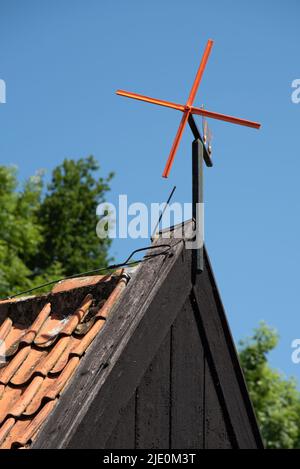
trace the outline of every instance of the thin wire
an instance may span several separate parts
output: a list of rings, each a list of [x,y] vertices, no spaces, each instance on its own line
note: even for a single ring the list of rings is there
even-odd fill
[[[25,291],[20,292],[14,295],[3,298],[0,299],[0,301],[3,301],[12,299],[52,285],[60,282],[65,280],[69,280],[80,277],[85,276],[91,275],[95,273],[98,273],[109,270],[114,270],[121,267],[130,266],[145,262],[149,260],[154,257],[162,255],[167,255],[172,247],[170,244],[162,244],[158,246],[150,246],[134,250],[125,261],[126,262],[116,264],[112,264],[108,266],[97,269],[84,272],[70,276],[48,282],[32,288]],[[160,252],[148,255],[147,255],[142,259],[135,260],[130,262],[130,260],[136,253],[153,249],[157,249],[161,247],[167,248]]]
[[[163,211],[161,213],[157,223],[153,231],[150,239],[153,241],[157,228],[159,225],[162,219],[167,207],[169,204],[171,200],[176,189],[176,186],[174,186],[170,194],[166,203],[165,204]]]

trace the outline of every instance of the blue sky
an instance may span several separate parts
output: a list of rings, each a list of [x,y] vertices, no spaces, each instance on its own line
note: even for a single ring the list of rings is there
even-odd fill
[[[112,170],[116,171],[109,200],[116,203],[118,194],[128,194],[129,203],[137,201],[148,203],[164,201],[173,186],[178,185],[174,201],[187,202],[191,201],[190,155],[191,133],[186,130],[169,179],[162,179],[161,174],[181,117],[176,111],[127,100],[113,94],[119,88],[185,103],[207,39],[214,38],[215,44],[195,104],[204,104],[209,109],[262,122],[263,128],[259,131],[212,120],[214,168],[205,170],[206,242],[231,327],[236,340],[249,335],[262,319],[279,330],[281,338],[280,345],[271,358],[272,365],[300,379],[300,365],[292,364],[290,343],[300,336],[299,264],[300,256],[298,241],[300,237],[299,202],[300,141],[299,136],[300,106],[291,102],[291,82],[300,76],[299,50],[300,30],[299,26],[300,4],[297,0],[280,1],[196,0],[55,0],[0,0],[0,78],[5,80],[7,88],[7,103],[0,106],[0,164],[17,164],[22,180],[44,167],[48,173],[66,157],[78,158],[92,154],[99,160],[103,176]],[[145,245],[145,240],[116,240],[111,250],[115,258],[121,261],[133,248]]]

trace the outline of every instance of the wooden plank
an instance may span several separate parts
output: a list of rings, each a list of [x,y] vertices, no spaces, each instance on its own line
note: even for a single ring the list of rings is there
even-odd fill
[[[110,437],[105,445],[106,449],[133,449],[135,446],[135,409],[136,395],[135,392],[126,406],[120,409],[119,413],[120,417],[118,422]]]
[[[178,315],[172,329],[172,356],[171,361],[172,365],[171,404],[171,430],[170,447],[173,449],[202,449],[204,437],[203,431],[204,421],[203,405],[204,399],[204,353],[193,309],[188,298],[184,306]]]
[[[205,351],[209,354],[220,385],[220,392],[231,420],[231,425],[234,431],[237,444],[239,448],[263,448],[263,444],[239,362],[224,310],[208,258],[206,250],[205,251],[205,264],[204,271],[196,277],[196,282],[193,288],[193,292],[197,307],[199,320],[203,334]]]
[[[214,382],[209,366],[206,360],[205,363],[205,396],[204,403],[205,425],[205,449],[231,449],[232,445],[230,441],[230,432],[227,428],[226,423],[226,418],[224,414],[217,394],[215,385],[219,384]]]
[[[177,234],[177,228],[173,228],[173,239],[160,238],[155,240],[156,247],[167,243],[173,246],[171,255],[154,257],[139,267],[138,271],[110,315],[104,328],[94,341],[85,357],[81,361],[79,368],[74,378],[59,400],[59,402],[32,446],[34,448],[63,448],[67,447],[80,448],[98,448],[100,434],[103,448],[117,422],[119,409],[125,405],[134,391],[138,386],[148,366],[155,355],[182,305],[191,289],[191,252],[184,249],[184,244]],[[56,432],[59,421],[60,431]]]
[[[136,448],[145,449],[169,449],[170,413],[170,331],[167,335],[156,356],[150,365],[141,382],[137,390],[136,427]]]

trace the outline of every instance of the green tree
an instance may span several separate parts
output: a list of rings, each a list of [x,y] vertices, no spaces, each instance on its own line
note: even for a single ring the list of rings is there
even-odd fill
[[[268,354],[277,346],[279,337],[276,331],[268,327],[265,323],[261,323],[259,328],[255,329],[253,336],[246,340],[240,342],[240,359],[247,383],[250,394],[257,416],[263,438],[267,448],[300,448],[300,394],[297,388],[296,382],[293,378],[287,379],[281,374],[269,366],[267,359]]]
[[[42,185],[42,181],[40,176],[33,177],[27,181],[22,189],[18,191],[18,185],[16,172],[16,168],[10,167],[0,166],[0,294],[4,295],[20,289],[28,288],[32,285],[31,277],[32,273],[28,265],[30,257],[35,254],[42,239],[41,228],[37,220],[37,211],[40,205]]]
[[[109,183],[114,173],[110,173],[107,178],[96,178],[99,166],[96,160],[92,156],[76,161],[67,159],[53,171],[52,180],[48,187],[48,191],[39,209],[39,219],[42,226],[43,241],[34,263],[42,271],[50,268],[53,263],[57,262],[61,264],[66,275],[71,275],[85,271],[99,268],[108,264],[107,252],[111,241],[107,239],[99,239],[96,235],[96,209],[99,203],[104,202],[106,193],[109,189]]]
[[[66,160],[53,171],[51,183],[45,189],[42,172],[32,177],[22,186],[18,184],[16,168],[12,167],[0,166],[0,296],[3,297],[29,289],[45,282],[54,280],[61,277],[104,266],[108,263],[109,239],[100,240],[96,235],[96,208],[99,203],[105,201],[105,195],[108,190],[112,174],[105,178],[96,178],[99,167],[95,159],[91,156],[77,161]]]

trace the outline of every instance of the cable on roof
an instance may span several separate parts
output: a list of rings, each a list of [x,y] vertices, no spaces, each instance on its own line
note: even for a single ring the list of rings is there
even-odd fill
[[[1,298],[0,301],[10,300],[19,296],[22,296],[32,292],[52,285],[63,281],[90,275],[97,273],[103,272],[109,270],[114,270],[121,267],[127,267],[145,262],[155,257],[163,255],[165,256],[169,253],[172,248],[171,244],[162,244],[158,246],[149,246],[137,249],[131,252],[128,258],[122,263],[114,264],[104,267],[97,269],[76,274],[48,282],[32,288],[4,298]],[[136,253],[160,248],[161,247],[166,248],[162,250],[162,251],[144,256],[144,258],[136,260],[130,261]]]
[[[176,186],[174,186],[166,202],[163,210],[160,215],[156,225],[155,224],[155,228],[154,228],[151,236],[150,238],[152,242],[156,233],[156,231],[159,226],[165,212],[171,200],[176,189]]]

